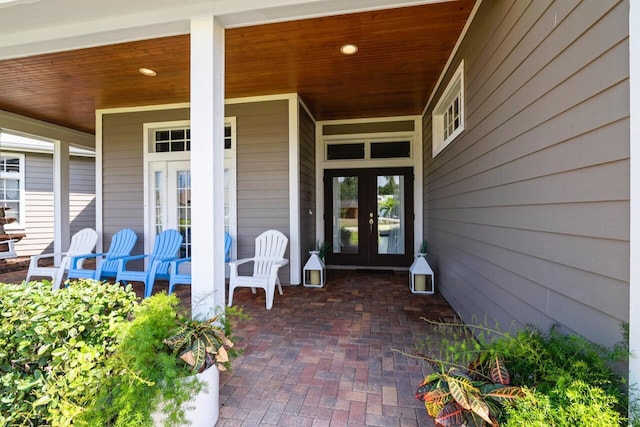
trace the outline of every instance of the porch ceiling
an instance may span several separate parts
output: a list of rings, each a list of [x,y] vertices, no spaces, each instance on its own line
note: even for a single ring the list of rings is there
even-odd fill
[[[317,120],[339,119],[420,114],[431,93],[472,9],[475,0],[456,1],[229,29],[226,29],[226,98],[230,98],[298,92]],[[0,61],[0,109],[87,132],[95,133],[95,110],[100,109],[183,102],[189,102],[189,35],[174,36]],[[360,48],[354,56],[343,56],[338,49],[345,43],[354,43]],[[159,74],[155,77],[145,77],[137,72],[140,67],[152,68]]]

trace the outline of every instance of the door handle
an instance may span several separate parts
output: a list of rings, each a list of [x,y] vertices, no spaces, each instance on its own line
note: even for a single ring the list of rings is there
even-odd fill
[[[373,226],[374,222],[373,218],[370,218],[369,221],[369,226],[370,232],[372,235],[373,231]]]

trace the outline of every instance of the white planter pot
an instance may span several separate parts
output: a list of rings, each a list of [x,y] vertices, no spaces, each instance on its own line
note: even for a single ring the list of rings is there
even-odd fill
[[[197,375],[197,379],[205,383],[204,389],[190,401],[183,406],[186,418],[192,427],[214,427],[219,417],[219,372],[217,367],[213,366],[203,372]],[[159,427],[164,426],[165,416],[160,409],[151,415],[155,426]]]

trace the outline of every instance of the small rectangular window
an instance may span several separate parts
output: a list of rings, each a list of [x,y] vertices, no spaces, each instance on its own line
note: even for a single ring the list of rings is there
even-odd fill
[[[455,72],[433,111],[432,116],[432,155],[435,156],[456,138],[464,129],[464,62],[462,61]]]
[[[191,148],[190,141],[190,128],[180,128],[178,129],[158,130],[154,132],[154,141],[153,145],[156,153],[183,152],[189,152]],[[225,131],[224,139],[225,149],[231,149],[232,142],[231,130],[231,126],[225,126]]]
[[[181,152],[190,151],[190,132],[189,128],[179,128],[177,129],[159,130],[155,131],[155,143],[154,145],[156,153],[177,152]]]
[[[8,209],[5,212],[6,217],[10,219],[9,223],[5,225],[5,229],[20,228],[20,223],[24,220],[23,216],[22,195],[24,184],[24,155],[0,155],[0,206]]]
[[[333,144],[327,145],[327,160],[343,160],[364,159],[365,153],[365,143],[354,143],[352,144]]]
[[[231,126],[226,125],[224,131],[224,148],[227,149],[231,149],[232,147],[232,143]]]
[[[397,142],[377,142],[371,143],[371,153],[370,155],[372,159],[395,158],[409,158],[411,155],[411,145],[410,141],[399,141]]]

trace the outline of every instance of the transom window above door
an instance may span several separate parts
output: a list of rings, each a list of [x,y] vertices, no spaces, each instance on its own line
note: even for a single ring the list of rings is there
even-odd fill
[[[155,153],[182,152],[189,152],[191,143],[190,132],[190,127],[185,127],[183,128],[178,128],[155,130],[154,133],[154,141],[153,148]],[[232,143],[232,130],[230,125],[225,125],[224,138],[225,149],[231,149]]]
[[[179,152],[190,151],[190,128],[185,128],[156,130],[154,133],[154,148],[156,153],[171,152]]]
[[[344,142],[326,143],[326,161],[347,160],[391,159],[396,158],[411,158],[411,141],[407,140],[400,140],[398,141],[369,141],[344,143]]]

